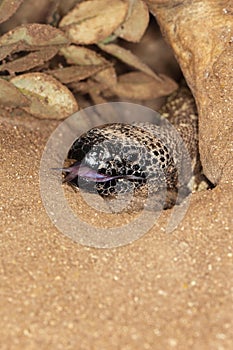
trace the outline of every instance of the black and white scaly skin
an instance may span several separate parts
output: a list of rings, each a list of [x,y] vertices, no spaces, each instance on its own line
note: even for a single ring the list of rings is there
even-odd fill
[[[178,192],[181,198],[187,195],[190,178],[196,165],[198,153],[197,136],[197,116],[195,104],[191,94],[186,88],[181,88],[169,98],[167,104],[162,108],[161,113],[175,128],[169,127],[166,121],[162,119],[160,125],[142,123],[126,124],[119,123],[109,124],[93,128],[78,138],[73,144],[68,154],[68,158],[75,160],[74,164],[68,168],[63,169],[66,174],[65,181],[76,187],[80,187],[90,191],[96,191],[103,197],[107,199],[114,198],[118,195],[133,191],[138,200],[142,203],[149,193],[153,198],[154,207],[161,205],[165,208],[170,208],[175,204]]]

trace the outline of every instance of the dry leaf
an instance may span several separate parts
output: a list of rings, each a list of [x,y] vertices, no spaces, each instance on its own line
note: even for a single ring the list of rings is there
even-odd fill
[[[7,33],[0,37],[0,48],[1,46],[0,55],[0,60],[4,59],[8,55],[14,52],[21,51],[39,50],[46,47],[57,46],[63,46],[67,44],[68,40],[65,35],[62,31],[49,25],[41,24],[26,24],[15,28]]]
[[[70,45],[70,46],[60,49],[60,53],[66,58],[67,63],[71,64],[82,65],[98,65],[109,64],[109,62],[104,58],[103,57],[92,50],[82,46]]]
[[[102,84],[103,84],[104,87],[106,87],[114,85],[117,83],[117,76],[114,68],[113,67],[109,67],[99,72],[94,76],[94,80]]]
[[[98,65],[100,66],[95,65],[97,66],[73,66],[47,71],[46,73],[51,75],[58,79],[60,81],[65,84],[78,81],[83,80],[91,76],[101,70],[106,66]]]
[[[101,92],[106,90],[106,86],[103,84],[95,81],[90,78],[86,81],[80,82],[76,82],[69,84],[69,87],[74,91],[80,94],[89,94],[90,91],[94,91],[97,95],[97,93],[100,94]]]
[[[61,20],[59,27],[66,31],[69,37],[74,43],[81,44],[92,44],[103,40],[115,31],[125,19],[128,11],[128,2],[121,0],[93,0],[80,3]]]
[[[103,44],[98,44],[99,47],[104,51],[116,57],[120,60],[129,65],[141,71],[159,81],[162,79],[151,69],[145,64],[136,56],[130,51],[123,48],[115,44],[109,44],[105,45]]]
[[[52,77],[46,74],[42,73],[28,73],[12,78],[11,81],[30,101],[30,107],[23,107],[26,111],[35,116],[42,119],[64,119],[78,110],[78,106],[76,101],[74,97],[70,91],[63,85],[58,81]]]
[[[31,103],[30,102],[13,84],[5,80],[0,78],[0,92],[1,90],[0,97],[0,104],[7,107],[20,107],[27,106]]]
[[[10,0],[12,1],[6,0],[2,0],[0,6],[0,23],[4,22],[5,21],[9,18],[16,12],[18,8],[21,4],[24,1],[22,0]]]
[[[129,9],[129,13],[128,17],[124,23],[115,31],[115,34],[119,37],[131,42],[139,42],[141,39],[147,28],[149,21],[149,12],[146,4],[141,0],[135,0],[132,4]]]
[[[90,90],[90,93],[89,91],[92,100],[95,105],[109,102],[98,93],[96,91]]]
[[[119,82],[111,87],[111,91],[117,95],[123,98],[146,100],[168,95],[177,89],[177,84],[171,79],[165,76],[161,75],[162,80],[158,82],[158,81],[141,72],[132,72],[119,76]]]
[[[17,72],[21,72],[29,70],[40,65],[54,57],[58,51],[58,48],[54,47],[49,48],[48,46],[46,49],[30,53],[23,57],[17,59],[13,61],[5,63],[1,65],[0,66],[0,71],[7,71],[11,74]]]

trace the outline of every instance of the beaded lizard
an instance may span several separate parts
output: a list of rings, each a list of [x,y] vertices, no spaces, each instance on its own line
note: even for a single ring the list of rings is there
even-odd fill
[[[81,185],[89,191],[96,191],[105,199],[112,199],[121,194],[125,195],[133,188],[134,200],[127,208],[135,209],[135,197],[138,203],[144,203],[148,193],[153,196],[154,210],[158,207],[170,208],[176,203],[178,192],[182,193],[181,198],[185,197],[190,191],[191,170],[195,173],[198,167],[198,121],[195,103],[190,91],[186,87],[182,87],[170,96],[166,104],[160,111],[161,116],[166,118],[176,129],[182,138],[177,137],[177,133],[174,128],[167,128],[167,124],[158,125],[142,123],[125,124],[121,123],[114,123],[96,127],[79,137],[73,144],[68,154],[68,159],[76,160],[71,166],[62,169],[65,174],[64,181],[77,188]],[[184,144],[188,150],[184,153]]]

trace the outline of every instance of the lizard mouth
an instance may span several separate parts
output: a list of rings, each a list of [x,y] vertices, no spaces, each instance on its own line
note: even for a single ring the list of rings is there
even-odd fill
[[[110,175],[101,173],[97,171],[97,170],[82,164],[78,162],[75,162],[74,164],[69,167],[65,168],[55,168],[52,170],[59,170],[65,173],[65,177],[63,181],[65,183],[70,182],[76,178],[81,177],[89,181],[94,182],[100,183],[118,179],[139,180],[145,180],[145,178],[140,176],[132,175]]]

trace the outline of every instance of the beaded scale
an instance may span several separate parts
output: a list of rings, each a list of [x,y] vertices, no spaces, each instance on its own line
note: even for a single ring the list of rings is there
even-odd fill
[[[130,124],[114,123],[96,127],[79,137],[73,144],[68,154],[68,159],[75,160],[71,166],[63,169],[66,175],[64,180],[76,188],[80,187],[90,192],[96,192],[105,199],[110,200],[120,195],[126,195],[132,190],[134,194],[134,200],[125,208],[131,210],[137,207],[136,203],[144,204],[148,195],[152,196],[153,210],[158,207],[171,208],[176,202],[178,193],[182,199],[190,192],[190,183],[192,171],[196,172],[198,160],[198,136],[197,113],[195,103],[190,91],[186,87],[182,87],[169,97],[167,102],[160,112],[162,117],[160,125],[144,123],[136,123]],[[168,127],[166,120],[176,128]]]

